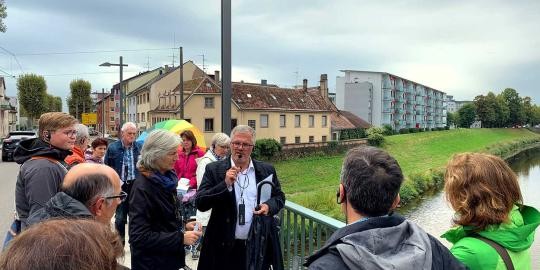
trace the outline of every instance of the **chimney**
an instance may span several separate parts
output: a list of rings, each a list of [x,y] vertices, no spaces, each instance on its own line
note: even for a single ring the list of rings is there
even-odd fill
[[[164,67],[164,72],[168,72],[169,71],[169,67],[170,66],[166,65]]]
[[[324,98],[328,98],[328,83],[327,74],[321,74],[320,79],[320,93],[323,97]]]
[[[303,90],[306,91],[307,91],[308,80],[307,79],[303,79]]]
[[[220,79],[220,71],[216,70],[214,72],[214,79],[216,83],[219,83]]]
[[[265,79],[261,79],[261,84],[262,86],[266,86],[267,84],[267,80]]]

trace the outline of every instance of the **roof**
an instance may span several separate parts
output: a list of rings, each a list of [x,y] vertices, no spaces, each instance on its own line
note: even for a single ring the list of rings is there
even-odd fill
[[[339,70],[342,72],[358,72],[371,73],[384,74],[404,80],[411,82],[415,84],[423,86],[432,90],[446,94],[446,92],[437,89],[432,87],[430,87],[424,84],[418,83],[412,80],[401,77],[387,72],[370,71],[364,70],[351,70],[348,69],[344,70]]]
[[[371,124],[366,121],[358,116],[348,111],[340,111],[340,112],[347,120],[353,124],[355,128],[367,128],[371,127]]]
[[[193,94],[202,93],[221,93],[220,86],[215,83],[212,79],[207,76],[201,77],[188,81],[184,81],[183,85],[184,101],[188,100]],[[152,110],[152,112],[177,112],[180,108],[180,103],[175,107],[162,104]],[[170,95],[175,96],[180,96],[180,85],[178,85],[172,92],[162,95],[166,97]]]
[[[331,114],[330,118],[331,122],[331,129],[334,130],[352,129],[357,128],[368,128],[372,126],[369,123],[357,116],[347,111],[336,111]]]
[[[125,79],[122,80],[122,83],[125,83],[129,81],[137,78],[159,69],[161,68],[156,68],[156,69],[143,72],[140,73],[136,75],[129,78]],[[114,85],[113,84],[112,90],[114,90],[118,89],[119,85],[119,83],[118,83]]]
[[[319,91],[306,91],[302,89],[290,89],[258,84],[242,83],[233,83],[232,88],[232,98],[234,103],[242,110],[266,110],[289,111],[333,111],[334,107],[328,99],[321,96]]]

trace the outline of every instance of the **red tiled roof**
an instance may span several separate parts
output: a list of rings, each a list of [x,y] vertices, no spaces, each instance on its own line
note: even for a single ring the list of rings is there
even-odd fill
[[[369,123],[357,116],[347,111],[336,111],[330,115],[331,123],[331,129],[334,130],[352,129],[357,128],[368,128],[372,126]]]
[[[371,127],[371,124],[370,124],[366,121],[358,116],[348,111],[340,111],[341,114],[354,125],[355,128],[367,128]]]
[[[232,98],[234,103],[242,110],[274,110],[297,111],[333,111],[333,107],[329,101],[321,96],[319,92],[311,91],[306,91],[302,89],[289,89],[257,84],[233,83],[232,88]]]

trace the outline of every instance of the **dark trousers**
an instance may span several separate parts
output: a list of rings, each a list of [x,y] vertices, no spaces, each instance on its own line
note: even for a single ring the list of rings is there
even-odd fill
[[[235,240],[234,245],[231,252],[229,257],[230,259],[230,268],[227,269],[229,269],[242,270],[247,269],[246,258],[246,241],[244,240]]]
[[[121,239],[123,244],[125,244],[125,226],[127,222],[127,220],[129,209],[129,196],[132,184],[132,181],[128,181],[122,185],[122,190],[128,194],[128,196],[125,201],[118,205],[118,206],[115,213],[115,227]]]

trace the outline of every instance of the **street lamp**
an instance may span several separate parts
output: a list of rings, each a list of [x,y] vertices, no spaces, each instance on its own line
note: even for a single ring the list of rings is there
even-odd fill
[[[116,66],[120,67],[120,71],[119,94],[120,101],[119,110],[120,115],[119,120],[119,129],[123,123],[123,98],[124,100],[123,93],[122,85],[123,81],[123,67],[127,67],[128,65],[127,64],[123,64],[123,58],[121,55],[119,59],[119,64],[115,64],[107,62],[100,64],[99,66],[109,67],[112,66]]]

